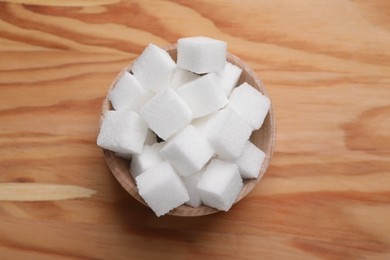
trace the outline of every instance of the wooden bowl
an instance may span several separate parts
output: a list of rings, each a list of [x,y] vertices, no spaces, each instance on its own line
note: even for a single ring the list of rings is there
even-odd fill
[[[276,129],[275,120],[271,103],[271,106],[269,112],[262,126],[259,130],[253,132],[250,139],[255,145],[265,152],[266,156],[257,179],[250,179],[244,180],[244,185],[238,197],[235,202],[236,203],[246,196],[255,186],[266,171],[269,165],[273,153],[276,134]],[[109,167],[113,174],[126,191],[132,195],[136,199],[143,204],[148,206],[139,194],[135,182],[129,172],[129,161],[128,161],[117,156],[114,152],[104,149],[103,150],[105,159]],[[236,56],[228,52],[227,59],[228,61],[243,69],[242,75],[239,80],[238,85],[244,82],[248,83],[259,90],[260,92],[269,97],[264,85],[257,77],[251,68]],[[169,215],[184,216],[199,216],[206,215],[218,212],[220,210],[203,205],[197,208],[193,208],[186,205],[182,205],[168,213]],[[177,56],[177,45],[169,45],[164,48],[169,54],[176,62]],[[105,111],[113,109],[107,95],[103,103],[100,124],[101,125],[103,115]],[[131,63],[119,73],[109,88],[108,92],[114,87],[121,74],[125,71],[131,71],[132,63]]]

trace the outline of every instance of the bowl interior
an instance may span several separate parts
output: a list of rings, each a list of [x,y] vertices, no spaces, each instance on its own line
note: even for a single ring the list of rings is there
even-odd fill
[[[250,138],[250,140],[266,154],[266,156],[259,174],[259,178],[255,179],[248,179],[243,181],[244,185],[238,197],[235,202],[236,203],[244,197],[252,190],[268,168],[273,152],[276,130],[272,104],[261,128],[253,132]],[[147,206],[147,205],[138,192],[135,182],[129,172],[129,161],[121,158],[111,151],[103,149],[105,159],[112,173],[123,187],[128,192],[141,203]],[[228,61],[243,69],[242,75],[239,80],[238,85],[246,82],[259,90],[260,92],[269,97],[269,96],[263,84],[256,76],[252,69],[237,57],[229,52],[227,58]],[[183,205],[167,213],[171,215],[184,216],[199,216],[206,215],[218,212],[220,210],[203,205],[197,208],[193,208],[187,205]],[[176,45],[170,45],[165,48],[174,60],[176,61],[177,55]],[[103,113],[107,110],[113,109],[106,95],[106,97],[102,105],[101,122]],[[109,92],[115,85],[117,80],[124,71],[131,71],[132,63],[120,73],[118,75],[111,85]]]

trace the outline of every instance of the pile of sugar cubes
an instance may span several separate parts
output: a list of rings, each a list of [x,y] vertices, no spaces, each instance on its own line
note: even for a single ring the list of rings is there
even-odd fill
[[[227,212],[236,200],[243,186],[243,178],[257,178],[265,156],[264,152],[249,141],[250,134],[261,127],[270,107],[270,100],[246,82],[237,86],[242,69],[226,61],[227,49],[226,42],[204,37],[190,37],[177,40],[177,64],[167,52],[151,43],[134,62],[130,72],[124,71],[108,95],[110,101],[114,110],[105,111],[97,141],[100,147],[113,151],[119,156],[130,160],[130,173],[135,180],[140,195],[155,213],[160,216],[183,204],[198,208],[202,204]]]

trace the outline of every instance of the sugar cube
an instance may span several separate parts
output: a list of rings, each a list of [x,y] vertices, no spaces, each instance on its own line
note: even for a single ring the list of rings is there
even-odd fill
[[[253,142],[248,141],[245,146],[244,150],[240,156],[235,162],[238,166],[241,177],[245,179],[250,178],[257,178],[259,175],[261,167],[266,156],[265,153],[252,143]]]
[[[270,99],[262,94],[257,90],[247,83],[245,82],[233,90],[231,94],[229,104],[228,106],[236,112],[240,116],[254,129],[259,129],[263,123],[266,116],[270,107]]]
[[[177,92],[183,100],[184,100],[191,110],[194,118],[202,117],[212,113],[220,109],[226,105],[228,101],[224,90],[221,86],[219,81],[217,77],[214,73],[210,73],[188,83],[183,85],[177,89]]]
[[[224,89],[227,96],[229,96],[234,87],[236,87],[239,79],[242,72],[242,69],[235,65],[229,62],[226,62],[226,64],[223,70],[215,73],[220,81],[221,85]]]
[[[221,41],[213,39],[206,37],[199,36],[195,37],[183,38],[178,40],[177,51],[177,63],[178,67],[200,74],[221,71],[219,70],[223,70],[226,62],[227,45],[226,42]]]
[[[248,139],[249,139],[252,129],[241,117],[236,114],[233,110],[225,108],[219,111],[209,119],[206,128],[207,133],[206,134],[209,141],[219,157],[223,159],[233,159],[238,157],[242,152]]]
[[[171,78],[169,85],[170,88],[176,89],[184,84],[196,79],[200,77],[200,76],[187,70],[181,69],[177,67],[174,71]]]
[[[168,161],[164,161],[149,169],[147,171],[136,177],[136,183],[140,195],[154,212],[157,216],[161,216],[167,213],[171,210],[181,205],[189,200],[189,195],[181,179],[174,170]]]
[[[105,112],[100,130],[97,140],[97,144],[101,147],[119,153],[141,153],[147,133],[148,127],[144,120],[136,112],[127,110],[122,110],[120,111],[107,111]]]
[[[191,124],[197,129],[198,133],[200,133],[202,136],[207,138],[207,124],[209,121],[217,112],[216,112],[209,115],[202,117],[194,119]]]
[[[209,160],[213,155],[214,151],[206,139],[200,135],[197,131],[194,126],[190,125],[169,140],[160,151],[162,157],[170,161],[172,165],[179,175],[184,176],[188,176],[200,170]]]
[[[207,167],[200,179],[197,186],[203,204],[225,211],[229,210],[238,196],[243,186],[243,183],[238,170],[237,165],[224,161],[217,159],[213,159]]]
[[[137,58],[132,67],[132,71],[134,75],[139,81],[142,86],[156,93],[168,85],[171,78],[173,72],[176,67],[175,63],[167,52],[154,44],[150,44],[144,50],[141,55]]]
[[[192,117],[192,112],[183,100],[179,96],[174,90],[168,88],[163,90],[150,99],[140,110],[140,113],[143,118],[148,124],[149,128],[155,132],[159,137],[165,140],[167,139],[179,130],[190,124]]]
[[[153,96],[153,93],[145,89],[140,85],[138,81],[133,75],[126,71],[124,71],[118,80],[113,88],[108,95],[108,99],[110,100],[112,105],[115,110],[119,110],[130,109],[138,112],[139,108],[150,98]]]
[[[192,207],[199,207],[202,203],[198,189],[196,187],[204,170],[195,173],[187,177],[182,177],[183,182],[186,187],[187,190],[189,195],[190,200],[186,202],[186,205],[188,205]]]
[[[133,156],[131,161],[130,168],[130,172],[134,179],[139,175],[141,174],[150,168],[162,162],[163,162],[163,160],[159,152],[161,148],[157,145],[145,145],[141,153]]]
[[[157,138],[155,133],[154,133],[149,129],[148,129],[146,137],[144,143],[144,145],[152,145],[157,143]],[[117,152],[116,154],[117,156],[127,160],[131,160],[132,156],[132,153],[119,153]]]

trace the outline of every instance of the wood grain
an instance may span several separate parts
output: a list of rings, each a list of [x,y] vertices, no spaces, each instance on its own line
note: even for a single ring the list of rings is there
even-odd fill
[[[69,185],[96,191],[91,197],[62,200],[23,201],[0,201],[0,259],[119,259],[176,258],[313,259],[390,259],[390,41],[390,3],[384,0],[276,1],[245,0],[241,1],[108,1],[56,1],[17,0],[0,2],[0,183],[5,186],[11,183]],[[230,51],[248,63],[263,80],[272,99],[278,126],[276,149],[267,174],[251,193],[228,212],[197,218],[182,218],[168,216],[158,219],[145,207],[129,196],[111,175],[100,150],[95,144],[102,101],[114,76],[151,42],[162,46],[174,42],[182,36],[204,35],[228,41]]]
[[[62,200],[84,198],[88,198],[92,196],[96,191],[77,186],[69,185],[48,184],[44,183],[0,183],[0,201],[39,201]]]

